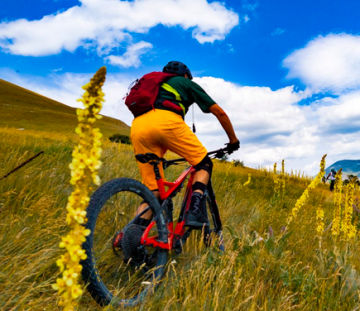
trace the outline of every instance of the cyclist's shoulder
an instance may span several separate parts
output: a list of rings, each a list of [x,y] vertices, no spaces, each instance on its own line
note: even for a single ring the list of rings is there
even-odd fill
[[[178,86],[189,89],[198,88],[199,86],[197,83],[189,79],[182,76],[174,76],[176,77],[172,77],[166,81],[166,83],[176,88],[176,86]]]
[[[174,76],[170,78],[167,81],[167,83],[174,83],[187,84],[190,80],[182,76]]]

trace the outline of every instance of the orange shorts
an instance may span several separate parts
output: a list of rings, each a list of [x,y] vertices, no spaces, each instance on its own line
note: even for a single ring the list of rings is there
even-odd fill
[[[134,149],[135,154],[144,154],[148,152],[154,153],[160,157],[163,157],[167,150],[171,151],[186,159],[192,165],[197,165],[206,156],[207,152],[205,148],[181,117],[174,113],[166,110],[154,109],[143,115],[136,117],[133,121],[131,128],[131,139]],[[143,164],[137,161],[143,182],[150,190],[154,190],[158,188],[155,177],[152,165],[148,164]],[[160,168],[161,177],[164,177],[162,166]]]

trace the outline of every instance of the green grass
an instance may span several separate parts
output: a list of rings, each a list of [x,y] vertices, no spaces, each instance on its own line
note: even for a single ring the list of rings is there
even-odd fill
[[[155,294],[143,303],[142,308],[153,310],[353,310],[358,304],[357,286],[352,287],[347,283],[356,284],[359,280],[357,274],[351,279],[351,269],[359,270],[360,262],[355,253],[358,248],[358,238],[348,244],[338,243],[336,247],[328,231],[325,235],[320,249],[315,230],[315,209],[321,197],[325,197],[326,226],[330,223],[332,216],[332,196],[322,184],[311,196],[294,223],[290,226],[287,234],[281,233],[281,227],[285,224],[287,215],[308,184],[308,180],[291,177],[286,177],[286,194],[283,200],[274,199],[272,176],[269,172],[245,168],[229,168],[229,164],[215,161],[213,181],[221,211],[226,242],[226,254],[220,255],[216,249],[207,249],[201,245],[199,235],[195,234],[189,239],[184,252],[167,270],[163,283]],[[0,165],[0,173],[4,174],[41,149],[45,153],[27,165],[0,182],[0,310],[56,310],[57,294],[50,286],[59,274],[55,262],[62,252],[57,245],[68,229],[65,223],[65,204],[71,191],[68,165],[71,159],[71,150],[76,142],[63,135],[48,137],[25,135],[15,130],[1,129],[0,134],[0,156],[3,160]],[[102,158],[104,164],[99,172],[102,182],[118,177],[140,178],[131,147],[106,141]],[[79,310],[101,310],[86,292],[80,302]],[[167,172],[167,178],[172,181],[182,168],[177,168]],[[253,175],[249,186],[242,188],[249,172]],[[274,237],[268,238],[269,225],[273,228]],[[266,240],[256,243],[259,235]],[[339,254],[332,254],[336,248]]]
[[[324,197],[325,228],[331,223],[333,212],[333,198],[326,185],[320,185],[313,191],[298,216],[284,233],[282,229],[291,210],[309,183],[309,179],[286,175],[285,195],[281,198],[274,195],[273,175],[267,171],[238,167],[214,161],[213,183],[223,222],[226,247],[226,254],[219,254],[216,248],[204,248],[199,233],[192,234],[185,246],[184,252],[168,267],[163,281],[153,296],[149,297],[140,305],[129,310],[318,310],[357,310],[359,301],[360,269],[360,259],[357,254],[360,240],[358,235],[350,242],[334,241],[327,229],[320,244],[316,232],[315,210]],[[0,177],[39,151],[45,151],[42,155],[0,182],[0,310],[61,310],[57,306],[58,296],[51,286],[59,275],[56,261],[63,252],[58,246],[61,239],[69,230],[65,222],[67,199],[73,188],[69,185],[71,152],[78,139],[64,131],[49,131],[45,125],[39,130],[18,131],[15,127],[0,125]],[[140,178],[131,146],[121,145],[103,140],[102,166],[99,173],[102,183],[118,177]],[[103,310],[92,299],[86,291],[79,303],[79,310]],[[167,180],[174,180],[183,167],[175,167],[166,172]],[[241,186],[247,181],[249,172],[253,178],[248,186]],[[175,206],[179,207],[180,195],[175,200]],[[354,220],[358,224],[357,215]]]

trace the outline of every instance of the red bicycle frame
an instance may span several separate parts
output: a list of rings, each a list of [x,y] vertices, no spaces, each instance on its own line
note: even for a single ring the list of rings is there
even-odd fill
[[[186,203],[185,209],[185,213],[188,211],[190,203],[190,199],[192,192],[192,185],[195,172],[195,169],[191,166],[184,171],[174,182],[169,182],[165,181],[161,178],[157,179],[157,183],[161,200],[165,200],[175,191],[176,191],[185,180],[190,173],[190,175],[186,190],[184,200]],[[140,241],[142,245],[145,245],[170,250],[173,248],[174,242],[174,238],[177,236],[183,236],[185,232],[185,220],[183,219],[180,221],[178,221],[174,231],[174,226],[173,221],[167,222],[168,236],[168,242],[166,243],[157,240],[157,236],[149,237],[149,233],[156,222],[152,221],[148,227],[145,230]],[[168,187],[167,191],[165,187]]]

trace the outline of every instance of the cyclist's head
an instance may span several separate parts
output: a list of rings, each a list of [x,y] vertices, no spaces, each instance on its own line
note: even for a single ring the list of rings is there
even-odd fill
[[[181,76],[185,76],[185,73],[189,79],[192,80],[193,78],[193,77],[188,67],[184,64],[180,62],[176,61],[171,61],[163,68],[163,72],[165,73],[169,73],[176,74]]]
[[[335,169],[331,169],[332,174],[333,173],[336,173]]]

